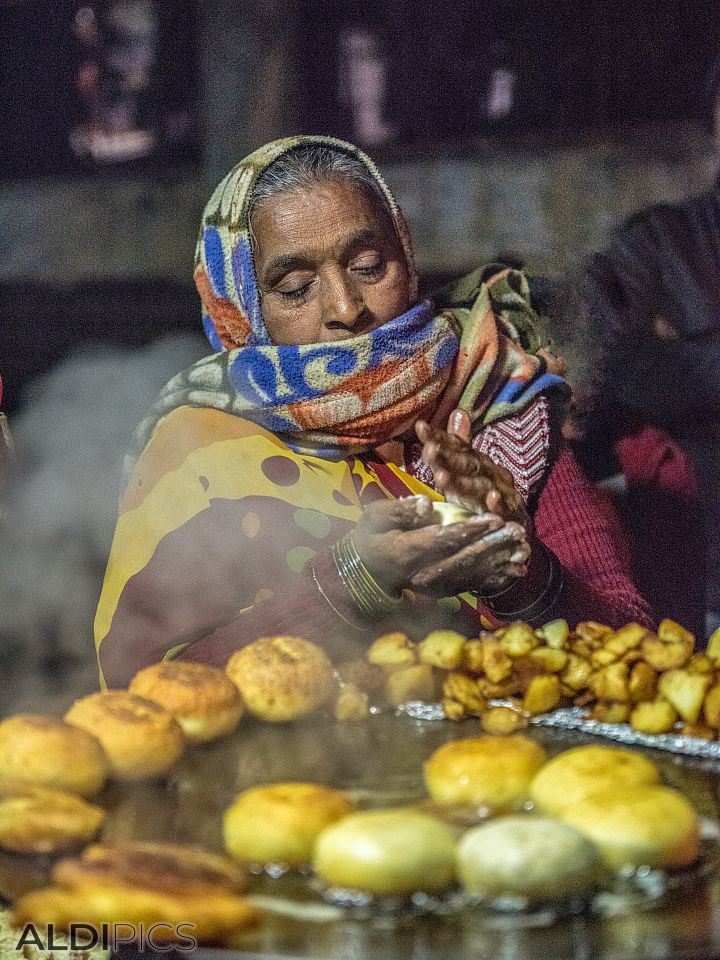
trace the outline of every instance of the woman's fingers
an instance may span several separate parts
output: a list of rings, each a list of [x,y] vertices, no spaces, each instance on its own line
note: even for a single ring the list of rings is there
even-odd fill
[[[392,500],[380,500],[369,505],[364,511],[363,522],[371,533],[379,534],[394,530],[415,530],[433,523],[433,510],[432,503],[428,497],[419,495]]]
[[[480,540],[467,545],[451,556],[429,563],[412,577],[411,585],[414,589],[439,595],[447,595],[469,589],[493,589],[504,584],[508,579],[524,576],[526,572],[526,563],[529,556],[529,545],[524,541],[518,544],[516,531],[507,528],[516,525],[507,525],[500,530],[490,533]]]
[[[439,446],[449,446],[454,449],[463,450],[467,448],[467,443],[458,436],[450,434],[448,432],[434,428],[424,421],[417,421],[415,427],[416,433],[421,442],[425,445],[429,444],[436,444]]]
[[[447,430],[448,434],[458,437],[469,444],[471,440],[471,422],[469,414],[464,410],[460,408],[456,408],[450,415],[448,421]]]
[[[489,457],[474,450],[459,436],[436,430],[419,421],[417,428],[418,435],[423,441],[422,457],[432,467],[437,479],[445,473],[449,473],[452,477],[459,476],[482,477],[492,484],[502,483],[512,489],[513,483],[512,476],[507,469],[493,462]]]
[[[456,575],[475,566],[479,558],[489,557],[500,558],[509,563],[513,555],[520,552],[520,546],[524,540],[524,533],[514,524],[504,524],[499,528],[489,531],[469,542],[456,538],[454,550],[443,550],[439,556],[432,556],[439,551],[426,550],[423,566],[418,575],[430,579],[443,575]],[[451,542],[447,540],[443,547],[452,547]]]
[[[468,520],[444,526],[433,524],[403,530],[395,528],[382,533],[377,533],[359,524],[353,536],[355,546],[361,559],[383,584],[393,587],[409,587],[412,576],[425,566],[452,556],[471,543],[485,536],[508,526],[502,518],[496,515],[484,514],[474,516]],[[510,530],[507,535],[509,539],[515,539],[515,545],[519,542],[517,532]]]
[[[412,531],[385,534],[383,545],[385,560],[391,560],[401,569],[406,570],[409,575],[429,564],[452,556],[468,545],[506,526],[502,518],[494,515],[484,514],[474,516],[467,520],[445,526],[435,525]]]

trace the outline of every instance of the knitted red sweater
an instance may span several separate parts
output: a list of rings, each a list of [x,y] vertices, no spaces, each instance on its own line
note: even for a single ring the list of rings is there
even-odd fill
[[[568,448],[563,448],[552,469],[540,495],[534,519],[538,539],[558,557],[564,569],[565,585],[553,615],[564,617],[571,625],[581,620],[594,620],[616,627],[632,621],[649,626],[653,626],[653,618],[648,605],[640,595],[631,580],[629,550],[618,518],[611,501],[606,493],[590,484]]]

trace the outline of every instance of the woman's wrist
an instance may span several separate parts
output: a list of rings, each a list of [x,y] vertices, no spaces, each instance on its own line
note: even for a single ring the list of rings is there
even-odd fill
[[[348,533],[333,545],[330,552],[339,577],[358,610],[369,620],[380,620],[395,610],[402,601],[402,593],[389,588],[374,575],[363,560],[357,550],[351,533]]]
[[[402,600],[402,593],[394,593],[374,575],[360,557],[354,545],[351,535],[347,534],[328,550],[316,555],[310,565],[310,573],[316,589],[340,620],[358,631],[366,631],[375,623],[396,611]]]
[[[499,619],[509,621],[520,620],[532,623],[542,623],[551,612],[562,592],[564,584],[562,567],[556,556],[541,543],[534,539],[527,575],[513,583],[508,589],[493,596],[480,596],[486,605]]]

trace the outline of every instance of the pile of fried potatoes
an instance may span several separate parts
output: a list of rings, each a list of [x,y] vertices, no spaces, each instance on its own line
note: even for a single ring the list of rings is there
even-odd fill
[[[588,718],[611,723],[629,723],[635,730],[649,734],[677,733],[715,741],[720,730],[720,630],[713,634],[705,652],[696,652],[693,634],[666,618],[655,632],[633,622],[617,630],[593,621],[579,623],[572,632],[565,620],[556,620],[536,630],[521,621],[470,640],[450,630],[435,630],[416,645],[403,632],[389,633],[378,638],[369,649],[367,659],[338,665],[341,689],[335,704],[335,719],[352,719],[366,714],[373,698],[384,706],[396,706],[410,700],[440,700],[447,718],[479,717],[486,732],[498,734],[512,733],[528,725],[530,717],[570,705],[586,708]],[[489,706],[495,700],[507,701],[507,706]]]

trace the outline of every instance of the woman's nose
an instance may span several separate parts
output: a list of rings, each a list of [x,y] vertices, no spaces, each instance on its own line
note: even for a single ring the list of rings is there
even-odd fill
[[[323,321],[326,326],[343,326],[351,329],[363,316],[365,312],[365,303],[350,278],[340,274],[327,279],[323,308]]]

